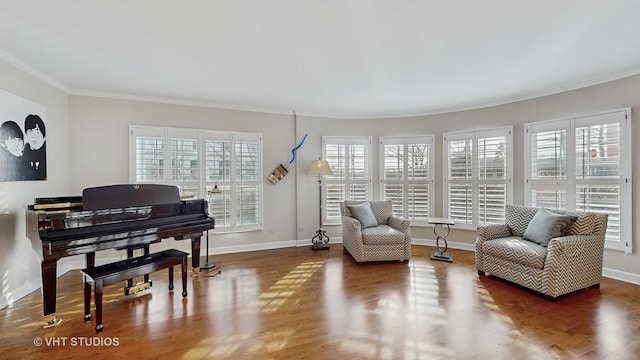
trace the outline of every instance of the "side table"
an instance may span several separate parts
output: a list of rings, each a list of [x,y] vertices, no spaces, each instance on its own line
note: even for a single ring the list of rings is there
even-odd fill
[[[446,252],[448,248],[447,239],[446,239],[450,232],[450,226],[455,225],[455,223],[452,219],[446,218],[437,218],[433,217],[428,219],[428,223],[434,225],[433,230],[434,234],[436,237],[436,245],[439,251],[432,252],[430,259],[434,260],[438,260],[442,261],[453,262],[453,255]],[[443,229],[447,228],[446,229],[446,233],[440,234],[438,232],[438,225]],[[444,249],[440,245],[440,240],[444,241]]]

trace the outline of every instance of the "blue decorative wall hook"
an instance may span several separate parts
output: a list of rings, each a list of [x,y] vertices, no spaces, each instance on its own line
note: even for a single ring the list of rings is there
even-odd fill
[[[292,165],[296,158],[296,153],[299,148],[303,145],[308,135],[305,133],[301,141],[292,150],[292,157],[289,163],[282,163],[270,174],[269,179],[273,184],[276,184],[285,177],[290,170]]]

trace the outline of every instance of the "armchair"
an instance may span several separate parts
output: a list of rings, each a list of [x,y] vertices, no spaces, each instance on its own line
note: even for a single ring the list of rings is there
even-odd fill
[[[608,218],[607,214],[585,213],[573,213],[565,211],[541,209],[507,204],[506,209],[506,224],[483,226],[477,227],[477,238],[475,244],[475,264],[479,275],[492,275],[534,290],[542,294],[548,299],[554,301],[558,296],[589,287],[598,288],[601,282],[604,244]],[[557,216],[572,218],[566,225],[558,225],[561,220],[557,221],[555,225],[544,225],[537,221],[544,218],[543,213],[547,213],[547,220]],[[540,232],[557,231],[557,234],[548,234],[546,242],[528,238],[529,234],[535,235]],[[534,220],[538,212],[542,212],[538,220]]]
[[[385,261],[401,260],[405,263],[409,261],[411,254],[411,244],[410,221],[392,216],[392,201],[353,201],[347,200],[340,203],[342,223],[342,234],[344,250],[348,252],[356,262]],[[366,208],[366,204],[370,204],[370,209],[376,219],[360,219],[364,221],[362,222],[356,218],[361,214],[352,213],[352,206],[358,206]]]

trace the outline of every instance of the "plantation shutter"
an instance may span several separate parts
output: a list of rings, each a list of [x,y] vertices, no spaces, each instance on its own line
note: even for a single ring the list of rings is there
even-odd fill
[[[505,207],[507,199],[507,185],[509,180],[508,176],[507,159],[506,149],[508,140],[506,136],[493,136],[495,137],[478,138],[477,142],[478,148],[478,225],[497,224],[504,223],[505,217]]]
[[[189,129],[137,126],[131,125],[130,130],[130,179],[132,183],[151,182],[178,186],[181,197],[198,197],[207,199],[209,214],[216,219],[216,232],[230,232],[256,230],[262,229],[262,135],[254,133],[230,132]],[[220,191],[213,194],[212,189],[217,186]]]
[[[199,177],[198,140],[197,133],[186,131],[173,130],[169,132],[170,143],[171,174],[169,183],[178,186],[181,196],[191,196],[198,197]]]
[[[448,199],[447,203],[448,217],[457,223],[468,224],[473,224],[473,185],[472,181],[473,171],[472,159],[473,155],[473,143],[471,138],[465,139],[447,141],[447,157],[448,161],[447,182],[447,187]]]
[[[382,160],[381,169],[381,198],[392,201],[393,215],[409,219],[414,225],[427,224],[427,220],[432,214],[432,194],[433,184],[432,180],[433,154],[432,148],[433,144],[433,136],[423,136],[419,137],[384,137],[380,139]]]
[[[165,131],[151,128],[140,128],[130,130],[134,148],[134,157],[132,173],[137,183],[163,183],[166,179],[165,164],[164,160],[165,158],[166,144],[165,139],[166,138]]]
[[[323,137],[323,157],[329,164],[334,174],[326,177],[323,188],[325,205],[323,209],[323,223],[336,225],[340,223],[340,202],[347,200],[369,200],[371,179],[370,166],[371,139],[360,137]]]
[[[220,138],[209,138],[205,139],[205,159],[206,187],[208,194],[208,200],[209,212],[215,219],[217,229],[229,229],[231,225],[231,146],[231,142],[227,135]],[[208,193],[216,186],[218,186],[220,193]]]
[[[235,183],[236,205],[236,214],[237,228],[259,226],[260,218],[258,210],[260,207],[260,176],[258,159],[260,155],[258,151],[259,144],[257,139],[237,139],[235,143],[235,155],[236,179]]]
[[[503,128],[491,129],[472,132],[450,133],[444,135],[445,173],[445,186],[446,216],[452,219],[457,223],[472,229],[479,225],[483,225],[505,223],[505,205],[512,202],[512,183],[513,161],[511,156],[512,152],[512,127]]]
[[[629,239],[631,232],[631,136],[630,109],[622,109],[570,119],[529,124],[525,126],[526,157],[527,165],[525,200],[526,205],[608,214],[605,248],[631,252],[631,243]]]
[[[600,115],[581,118],[576,120],[575,137],[575,209],[579,211],[586,211],[600,213],[609,214],[606,240],[615,241],[621,239],[621,203],[623,182],[621,176],[623,172],[621,162],[622,136],[621,115],[617,113]]]
[[[530,167],[531,175],[531,206],[540,207],[564,209],[567,205],[567,193],[566,189],[567,185],[567,158],[566,154],[567,144],[567,130],[564,128],[557,129],[552,127],[560,125],[564,127],[568,126],[568,122],[554,124],[542,124],[531,127],[531,140],[530,144],[531,163]]]

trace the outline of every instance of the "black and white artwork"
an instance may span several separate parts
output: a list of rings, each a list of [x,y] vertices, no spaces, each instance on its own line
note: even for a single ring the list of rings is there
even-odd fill
[[[46,157],[46,127],[44,121],[44,107],[27,99],[17,96],[0,89],[0,181],[47,180]]]

